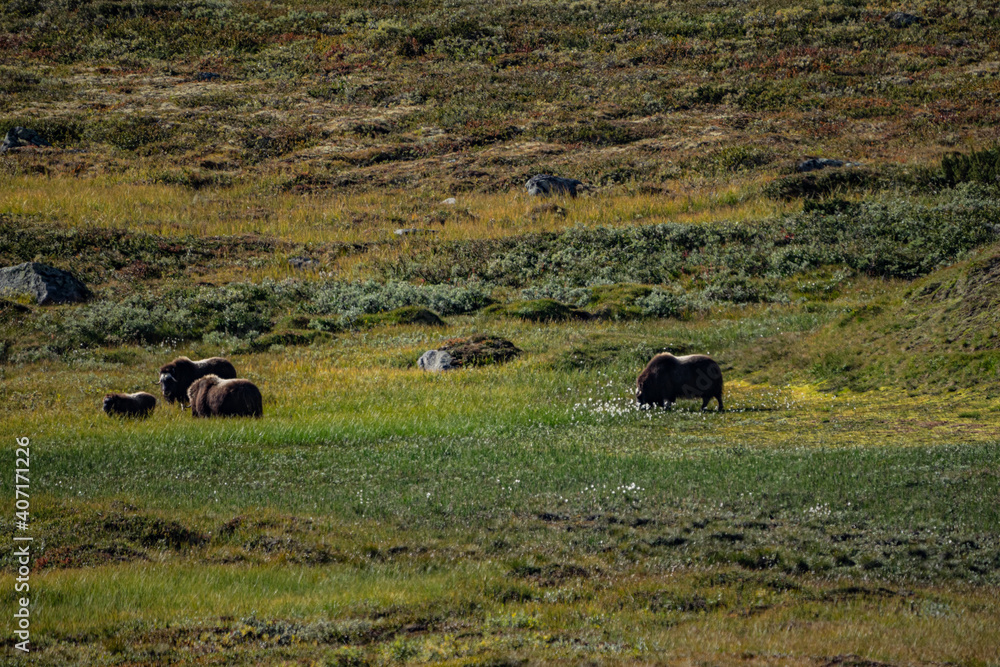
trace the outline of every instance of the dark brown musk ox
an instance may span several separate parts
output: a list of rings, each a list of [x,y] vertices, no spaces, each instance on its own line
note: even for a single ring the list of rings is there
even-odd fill
[[[193,417],[240,416],[261,417],[263,413],[261,392],[251,381],[244,379],[223,379],[211,373],[195,381],[187,391]]]
[[[721,369],[715,361],[706,355],[693,355],[677,357],[669,353],[661,353],[654,356],[637,378],[637,400],[640,405],[657,405],[662,407],[666,404],[672,405],[678,398],[691,399],[702,398],[702,410],[706,409],[710,400],[714,397],[718,403],[718,411],[723,412],[723,381]]]
[[[160,376],[159,381],[164,397],[168,403],[179,402],[184,405],[188,399],[188,389],[194,381],[209,374],[213,374],[223,379],[235,379],[237,375],[236,370],[232,363],[225,358],[213,357],[197,361],[193,361],[187,357],[180,357],[160,367]]]
[[[146,417],[152,412],[156,405],[156,398],[151,394],[144,392],[138,392],[129,394],[117,393],[107,394],[103,400],[103,409],[105,413],[111,416],[134,417]]]

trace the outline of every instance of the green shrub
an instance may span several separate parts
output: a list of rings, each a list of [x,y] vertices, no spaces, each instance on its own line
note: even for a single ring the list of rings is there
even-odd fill
[[[702,157],[690,161],[691,168],[700,173],[708,175],[728,174],[757,168],[768,165],[777,158],[773,151],[750,146],[730,146],[709,153]]]
[[[88,139],[102,143],[107,143],[120,149],[133,151],[147,145],[163,141],[169,137],[172,132],[158,119],[150,116],[140,115],[119,115],[101,120],[90,127],[86,133]]]
[[[248,346],[251,351],[264,351],[269,349],[273,346],[302,346],[320,343],[328,343],[333,339],[329,333],[315,330],[298,330],[282,329],[265,334],[257,338]]]
[[[78,142],[84,135],[84,125],[80,121],[64,118],[15,115],[0,118],[0,136],[15,127],[20,126],[35,130],[42,138],[56,146],[62,146]]]
[[[380,313],[408,306],[422,306],[444,316],[478,310],[492,303],[488,290],[483,285],[473,282],[465,286],[456,286],[444,284],[430,285],[416,285],[404,282],[394,281],[379,283],[373,281],[349,283],[336,281],[302,285],[303,302],[300,307],[303,312],[315,315],[339,314],[354,318],[364,314]]]
[[[944,179],[950,184],[954,185],[960,183],[971,182],[992,185],[1000,185],[1000,145],[989,149],[975,150],[968,154],[952,153],[945,156],[942,160],[941,167]]]
[[[707,287],[703,290],[702,295],[708,301],[733,303],[737,304],[756,303],[776,300],[775,293],[775,286],[759,279],[755,279],[741,273],[723,273],[712,277]],[[676,299],[677,304],[683,304],[683,298],[676,295],[664,295],[662,302],[665,308],[669,309]]]
[[[890,186],[892,178],[873,169],[860,167],[830,169],[802,174],[796,174],[777,179],[764,188],[765,195],[774,199],[790,200],[800,198],[812,199],[849,194],[853,192],[880,189]]]
[[[680,290],[670,290],[656,289],[644,296],[636,299],[635,304],[642,315],[660,318],[682,318],[688,315],[693,309],[692,301]]]
[[[995,221],[1000,215],[1000,203],[989,189],[965,183],[932,204],[890,198],[851,205],[848,214],[839,212],[831,215],[816,211],[777,217],[747,225],[738,223],[692,225],[668,223],[625,228],[573,228],[563,231],[484,240],[431,243],[414,251],[404,262],[374,267],[396,278],[421,279],[434,283],[473,277],[495,285],[523,288],[538,284],[551,291],[555,279],[562,290],[600,283],[672,284],[681,276],[744,276],[746,280],[779,277],[791,272],[838,264],[873,276],[911,278],[925,274],[976,246],[996,240]],[[774,288],[763,284],[723,285],[713,277],[709,297],[713,299],[737,298],[746,303],[769,297]]]
[[[40,327],[68,345],[115,345],[133,343],[154,343],[169,339],[189,339],[201,334],[201,328],[193,320],[191,312],[181,307],[155,299],[139,297],[131,297],[120,302],[100,300],[81,306],[59,311],[46,311],[39,320]]]
[[[29,91],[40,83],[40,79],[28,72],[20,69],[5,67],[0,67],[0,94],[5,95],[9,95],[23,93]]]

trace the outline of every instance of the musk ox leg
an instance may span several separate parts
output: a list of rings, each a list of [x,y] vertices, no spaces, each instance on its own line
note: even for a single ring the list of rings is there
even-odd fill
[[[722,395],[721,391],[713,397],[716,398],[718,405],[718,412],[724,412],[723,402]],[[707,406],[707,400],[706,403]]]

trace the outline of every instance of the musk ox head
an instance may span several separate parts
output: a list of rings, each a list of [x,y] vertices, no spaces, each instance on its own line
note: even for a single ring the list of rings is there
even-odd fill
[[[191,383],[201,376],[195,363],[187,357],[179,357],[173,361],[163,365],[160,369],[159,383],[165,400],[170,403],[178,401],[183,404],[187,402],[187,390]]]
[[[178,383],[175,377],[170,373],[165,373],[161,371],[159,381],[164,398],[171,404],[176,400],[181,400],[185,397],[177,390]]]
[[[636,401],[641,406],[646,406],[650,405],[654,402],[651,393],[641,383],[636,390]]]

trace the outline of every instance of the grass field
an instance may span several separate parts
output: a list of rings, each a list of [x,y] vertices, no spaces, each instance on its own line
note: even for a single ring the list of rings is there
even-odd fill
[[[19,609],[17,536],[31,535],[30,655],[17,650],[13,624],[3,638],[0,663],[49,665],[451,665],[604,664],[1000,667],[1000,284],[999,15],[993,3],[790,2],[408,2],[17,0],[0,5],[0,131],[19,124],[39,131],[54,146],[0,154],[0,267],[34,260],[72,271],[93,290],[87,303],[42,307],[20,292],[0,298],[1,596],[6,614]],[[264,394],[263,419],[198,420],[161,400],[148,420],[110,418],[100,410],[106,392],[152,391],[161,365],[179,356],[227,356]],[[724,372],[726,412],[701,412],[693,400],[665,409],[636,406],[635,377],[659,351],[711,354]],[[478,335],[505,338],[520,352],[502,363],[481,357],[445,374],[420,371],[416,360],[429,348],[484,345]],[[14,494],[16,438],[31,439],[29,528],[18,529]],[[589,187],[578,197],[529,198],[523,183],[536,172],[578,178]],[[860,163],[801,174],[795,166],[811,155]]]

